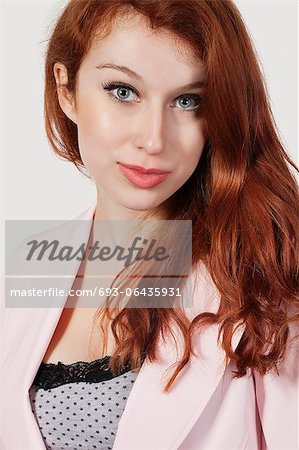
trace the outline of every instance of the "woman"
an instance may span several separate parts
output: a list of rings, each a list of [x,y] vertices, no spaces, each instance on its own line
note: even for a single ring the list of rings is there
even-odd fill
[[[150,218],[179,221],[192,219],[192,277],[195,282],[191,308],[139,306],[71,308],[71,287],[85,285],[92,271],[90,262],[71,261],[68,266],[70,277],[56,282],[69,294],[62,296],[60,306],[32,308],[5,308],[2,328],[2,374],[1,449],[22,449],[95,448],[120,450],[201,449],[298,449],[298,339],[294,339],[298,332],[298,187],[288,165],[298,169],[285,152],[275,130],[263,80],[251,43],[238,11],[231,1],[119,0],[71,0],[60,17],[49,42],[46,63],[45,112],[47,134],[55,152],[92,177],[97,186],[97,203],[79,216],[68,231],[78,242],[93,243],[97,236],[94,226],[97,221],[110,221],[112,237],[118,234],[113,221],[146,220]],[[144,266],[140,286],[147,286]],[[84,227],[78,225],[78,219],[84,221]]]

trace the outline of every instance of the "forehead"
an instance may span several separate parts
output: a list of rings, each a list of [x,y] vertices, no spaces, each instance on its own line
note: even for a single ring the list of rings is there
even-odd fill
[[[198,80],[203,80],[204,76],[203,66],[199,59],[195,54],[195,50],[187,43],[169,31],[163,28],[153,30],[149,27],[145,18],[139,14],[134,15],[118,17],[115,21],[109,34],[103,38],[95,38],[92,46],[86,58],[86,63],[94,66],[109,63],[126,66],[138,73],[143,79],[147,81],[151,79],[159,80],[159,84],[164,82],[183,85]]]

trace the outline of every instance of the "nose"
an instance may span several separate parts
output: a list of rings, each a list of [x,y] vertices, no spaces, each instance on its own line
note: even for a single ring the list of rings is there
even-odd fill
[[[135,147],[145,150],[148,154],[157,154],[163,151],[165,145],[164,132],[165,134],[164,120],[164,116],[163,107],[156,103],[157,104],[146,105],[138,112],[139,114],[138,120],[136,120],[135,126],[134,143]]]

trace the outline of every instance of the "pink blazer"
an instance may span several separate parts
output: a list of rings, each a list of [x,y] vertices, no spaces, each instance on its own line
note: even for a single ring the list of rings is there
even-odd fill
[[[257,373],[233,380],[230,372],[235,368],[231,360],[226,371],[224,365],[224,352],[217,344],[218,327],[212,326],[201,332],[194,343],[200,358],[192,357],[190,363],[168,394],[162,394],[162,387],[170,372],[165,375],[165,370],[176,361],[177,356],[172,340],[160,343],[160,360],[155,363],[144,363],[134,384],[119,424],[113,450],[275,450],[299,450],[298,429],[298,401],[299,385],[298,340],[289,348],[285,362],[279,376],[270,373],[263,377]],[[28,392],[61,315],[66,297],[59,308],[5,308],[4,287],[2,282],[0,358],[1,375],[0,386],[0,448],[4,450],[42,450],[46,448],[31,410]],[[193,298],[194,303],[189,315],[193,317],[200,312],[207,311],[215,312],[219,303],[219,294],[204,266],[200,265],[196,276],[198,281]],[[74,232],[78,232],[81,242],[87,242],[95,209],[95,204],[75,219],[86,220],[86,228],[77,230],[74,220]],[[64,290],[70,289],[79,267],[79,262],[72,260],[73,279],[64,279]],[[237,346],[244,330],[239,327],[234,331],[233,348]]]

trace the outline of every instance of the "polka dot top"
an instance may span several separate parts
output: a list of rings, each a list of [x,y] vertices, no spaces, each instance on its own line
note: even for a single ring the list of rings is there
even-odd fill
[[[48,364],[42,363],[29,392],[32,411],[36,419],[44,441],[46,449],[57,450],[67,449],[72,450],[89,450],[93,449],[106,450],[112,449],[119,421],[124,409],[128,397],[138,373],[138,370],[131,370],[129,365],[125,366],[120,374],[115,376],[109,369],[108,364],[110,355],[92,362],[78,362],[66,365],[60,362],[56,364]]]

